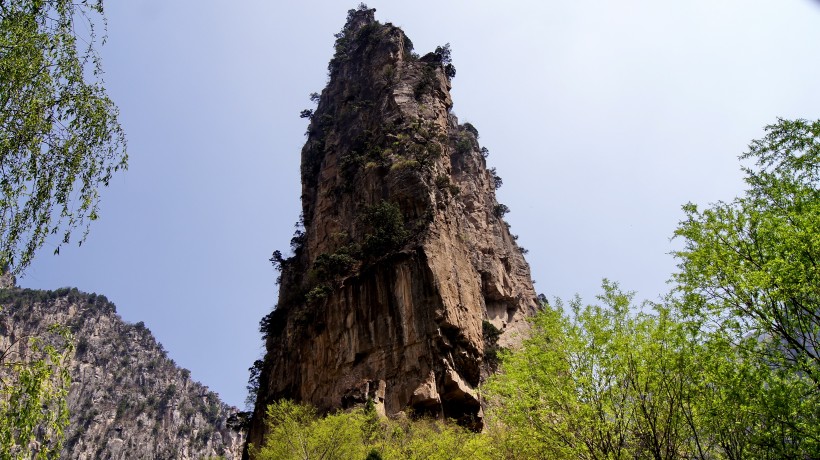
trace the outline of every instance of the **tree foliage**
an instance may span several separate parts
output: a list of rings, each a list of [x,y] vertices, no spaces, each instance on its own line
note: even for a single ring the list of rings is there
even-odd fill
[[[246,410],[252,411],[255,405],[259,390],[260,380],[264,366],[264,361],[257,359],[249,369],[249,376],[246,388],[247,393],[245,401]],[[266,320],[269,315],[266,315],[260,323],[260,329],[267,328]],[[263,334],[264,335],[268,332],[264,329]]]
[[[499,421],[532,445],[520,447],[526,452],[547,452],[547,458],[683,458],[695,451],[682,407],[683,402],[691,398],[691,355],[687,345],[687,331],[674,319],[671,310],[654,304],[655,314],[635,313],[632,304],[633,294],[621,292],[616,284],[605,281],[600,299],[603,305],[583,305],[578,297],[569,303],[571,314],[565,314],[560,300],[555,308],[548,306],[535,318],[533,333],[520,352],[504,355],[501,375],[491,380],[487,388],[495,401],[494,410]]]
[[[362,249],[366,256],[377,258],[401,247],[411,235],[405,227],[404,217],[398,205],[388,201],[382,201],[377,204],[365,208],[361,216],[361,221],[367,229],[362,245]]]
[[[462,124],[463,129],[471,133],[477,140],[479,137],[479,133],[477,129],[472,123],[466,122]]]
[[[0,191],[0,266],[7,266],[15,273],[19,273],[29,265],[33,256],[51,234],[57,234],[55,253],[70,240],[73,230],[83,229],[81,244],[87,233],[89,223],[98,218],[99,188],[108,184],[114,172],[126,166],[125,138],[118,120],[118,110],[106,93],[102,83],[102,69],[96,46],[98,42],[97,27],[105,24],[102,0],[0,0]],[[78,30],[88,30],[81,37]]]
[[[71,335],[67,328],[54,325],[42,337],[22,337],[0,350],[0,460],[47,459],[59,457],[65,430],[68,426],[69,416],[66,400],[70,383],[68,363],[73,351]]]
[[[750,337],[740,344],[727,331],[711,330],[684,317],[685,308],[672,296],[662,304],[632,305],[632,294],[619,291],[617,284],[605,282],[599,305],[583,305],[578,297],[570,303],[570,314],[564,313],[560,300],[555,308],[547,306],[535,317],[533,332],[521,350],[503,355],[501,372],[484,387],[492,404],[489,411],[508,457],[572,459],[621,458],[684,459],[815,458],[820,452],[816,425],[818,404],[806,379],[762,359],[753,351],[757,338]]]
[[[479,460],[495,458],[490,438],[441,421],[421,419],[415,421],[406,417],[395,419],[380,418],[371,405],[346,412],[341,412],[320,417],[312,406],[281,400],[268,406],[267,415],[268,433],[262,446],[258,448],[251,446],[250,451],[253,457],[261,460],[272,459],[283,460],[340,459],[423,460]]]
[[[450,79],[454,78],[456,74],[456,69],[452,62],[450,42],[446,44],[442,46],[437,46],[433,54],[434,54],[443,67],[446,75]]]
[[[803,373],[820,387],[820,264],[820,122],[781,120],[766,128],[766,138],[754,141],[741,159],[755,161],[754,167],[744,167],[748,189],[743,196],[729,202],[719,202],[702,211],[692,203],[685,205],[686,218],[675,233],[684,240],[684,249],[677,252],[680,271],[675,277],[693,314],[712,320],[718,326],[732,330],[740,337],[752,334],[768,342],[772,359]]]
[[[520,351],[502,355],[501,373],[487,385],[498,427],[513,444],[505,444],[514,458],[699,458],[703,459],[820,458],[820,392],[818,365],[820,279],[817,264],[820,252],[820,122],[780,120],[740,158],[755,163],[744,168],[749,189],[736,200],[714,204],[702,211],[692,204],[685,205],[686,218],[675,233],[685,244],[676,255],[680,261],[676,290],[661,303],[632,306],[632,295],[619,290],[616,284],[605,282],[599,305],[583,305],[579,299],[570,302],[570,313],[548,306],[534,318],[533,332]]]
[[[348,417],[340,414],[319,419],[313,407],[294,403],[284,399],[269,406],[266,414],[269,433],[264,444],[255,455],[258,459],[334,459],[363,458],[366,454],[357,440],[361,435],[362,418],[359,413]]]
[[[766,128],[766,137],[753,141],[741,158],[754,164],[743,168],[748,188],[743,195],[730,202],[718,202],[701,211],[692,203],[685,205],[686,218],[675,232],[685,246],[675,254],[679,261],[679,271],[675,276],[687,313],[715,330],[722,331],[728,341],[748,355],[747,360],[755,365],[753,370],[767,375],[766,399],[756,408],[765,419],[765,431],[758,441],[784,458],[809,452],[812,457],[820,455],[820,324],[820,121],[780,120]]]

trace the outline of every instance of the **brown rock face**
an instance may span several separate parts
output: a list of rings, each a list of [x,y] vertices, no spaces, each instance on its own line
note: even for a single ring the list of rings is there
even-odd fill
[[[330,64],[330,81],[319,98],[302,154],[302,193],[304,232],[293,239],[294,256],[283,260],[279,305],[263,322],[267,348],[249,440],[258,446],[264,433],[263,410],[273,399],[288,398],[309,402],[326,411],[372,400],[386,415],[405,410],[457,419],[478,429],[482,415],[478,384],[492,369],[492,350],[514,345],[527,328],[526,317],[536,310],[536,298],[527,264],[502,218],[505,208],[495,199],[496,177],[488,170],[473,126],[459,124],[451,110],[449,55],[441,49],[420,58],[413,54],[411,42],[399,28],[374,21],[374,10],[352,10],[336,44],[336,54]]]

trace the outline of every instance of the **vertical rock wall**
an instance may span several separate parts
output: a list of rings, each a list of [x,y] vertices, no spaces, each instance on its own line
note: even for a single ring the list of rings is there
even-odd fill
[[[453,71],[444,48],[420,57],[412,53],[412,43],[399,28],[374,21],[374,10],[351,10],[345,27],[337,36],[336,53],[329,66],[330,79],[311,118],[308,139],[302,151],[302,197],[304,232],[293,239],[294,256],[280,260],[282,272],[278,307],[263,321],[267,349],[248,441],[258,445],[264,433],[264,407],[278,398],[293,398],[330,410],[372,400],[387,415],[411,408],[415,412],[457,419],[479,429],[482,417],[478,385],[493,367],[489,348],[513,346],[528,327],[525,318],[536,310],[536,298],[527,264],[503,220],[504,207],[495,200],[496,176],[487,168],[475,127],[460,124],[451,112],[450,81]]]

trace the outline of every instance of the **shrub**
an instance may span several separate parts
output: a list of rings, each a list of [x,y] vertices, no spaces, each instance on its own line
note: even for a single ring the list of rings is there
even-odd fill
[[[497,343],[499,337],[502,332],[496,327],[488,320],[483,320],[482,325],[482,332],[484,340],[488,343],[493,344]]]
[[[274,268],[278,273],[276,280],[276,284],[280,284],[282,279],[282,275],[287,265],[295,260],[295,256],[284,258],[280,250],[276,250],[272,252],[272,256],[269,260],[272,264]],[[298,241],[298,233],[291,241],[292,246],[294,243],[294,241]],[[301,249],[301,246],[293,246],[294,250]]]
[[[439,46],[435,49],[434,53],[444,68],[445,75],[450,79],[454,78],[456,74],[456,67],[452,64],[450,43],[447,43],[443,46]]]
[[[452,424],[424,419],[412,421],[406,418],[397,420],[379,419],[373,410],[358,408],[349,412],[340,412],[320,418],[312,406],[282,400],[268,406],[266,421],[269,433],[260,447],[250,446],[251,457],[263,460],[273,459],[282,460],[313,458],[336,459],[397,460],[411,459],[456,460],[480,460],[503,457],[495,455],[495,447],[490,435],[473,433]]]
[[[88,350],[89,343],[87,338],[83,336],[78,341],[76,348],[75,355],[79,358],[83,357]]]
[[[364,212],[361,219],[369,230],[365,235],[362,249],[366,256],[378,257],[398,248],[403,245],[409,236],[409,232],[405,229],[403,214],[398,206],[385,200],[380,203],[369,207]]]
[[[510,211],[509,207],[504,204],[496,204],[493,210],[493,214],[498,218],[502,218]]]
[[[331,254],[322,253],[318,256],[314,263],[314,270],[318,278],[323,281],[331,280],[339,276],[346,275],[353,267],[357,261],[343,248],[336,252]]]
[[[395,66],[391,64],[388,64],[383,67],[382,72],[383,77],[390,83],[393,79],[395,75]]]
[[[433,68],[428,65],[422,69],[422,75],[414,88],[414,95],[417,100],[421,98],[423,94],[427,93],[432,87],[433,83],[435,79],[435,72]]]
[[[264,364],[262,360],[257,359],[249,369],[249,378],[246,387],[247,393],[245,401],[246,407],[249,410],[253,410],[256,400],[259,388],[261,374]]]
[[[315,303],[323,300],[327,298],[333,290],[326,284],[321,284],[311,289],[305,296],[305,301],[310,304],[311,303]]]
[[[479,133],[477,129],[471,123],[467,122],[466,122],[462,125],[463,129],[464,129],[474,135],[477,140],[479,137]]]
[[[472,150],[473,146],[471,140],[466,136],[461,135],[456,143],[456,149],[457,153],[462,154],[467,154]]]
[[[444,66],[445,71],[445,75],[450,79],[454,78],[456,74],[456,70],[455,66],[451,64],[448,64]]]
[[[496,168],[494,167],[489,170],[489,171],[492,177],[493,184],[495,189],[498,190],[503,184],[503,179],[499,176],[497,174]]]
[[[308,458],[345,459],[364,458],[366,453],[361,441],[361,428],[364,418],[360,412],[355,414],[338,414],[319,419],[315,407],[283,400],[268,406],[266,416],[268,431],[264,444],[258,450],[253,446],[248,447],[254,457],[262,460],[273,459],[281,460]]]
[[[197,435],[197,440],[201,445],[205,445],[210,439],[215,429],[211,426],[207,426],[201,429]]]
[[[404,169],[418,169],[421,165],[419,161],[414,159],[402,159],[398,160],[391,165],[391,171],[396,171]]]
[[[290,241],[291,250],[295,253],[303,247],[306,240],[306,235],[304,231],[300,228],[298,228],[301,224],[297,221],[297,228],[294,232],[294,234]]]

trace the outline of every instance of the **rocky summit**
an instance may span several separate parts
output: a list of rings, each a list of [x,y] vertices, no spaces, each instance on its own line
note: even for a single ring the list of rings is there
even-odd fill
[[[448,45],[422,56],[413,52],[413,44],[400,28],[374,20],[374,10],[363,6],[350,12],[342,31],[338,33],[327,88],[311,97],[318,106],[301,114],[311,120],[301,158],[303,230],[298,230],[291,243],[293,255],[287,258],[275,251],[272,261],[281,271],[278,306],[261,322],[268,352],[258,366],[259,388],[248,440],[258,446],[265,433],[264,414],[267,404],[283,397],[310,403],[325,411],[371,402],[386,416],[404,411],[454,419],[477,430],[482,426],[481,380],[494,370],[494,354],[499,347],[514,347],[528,329],[526,318],[538,308],[529,267],[502,217],[508,208],[497,201],[495,191],[502,181],[486,164],[487,150],[479,146],[477,129],[469,123],[460,124],[452,110],[451,81],[455,74]]]
[[[45,339],[51,326],[57,324],[71,331],[74,350],[67,363],[71,381],[67,399],[70,420],[60,458],[83,460],[115,459],[120,460],[144,459],[156,460],[217,458],[239,459],[244,443],[244,434],[230,427],[237,419],[237,410],[222,403],[216,394],[203,385],[192,380],[188,370],[177,367],[143,323],[127,324],[117,315],[115,305],[101,295],[82,293],[75,289],[44,291],[15,288],[9,276],[0,280],[0,348],[9,358],[25,360],[30,351],[30,338]]]

